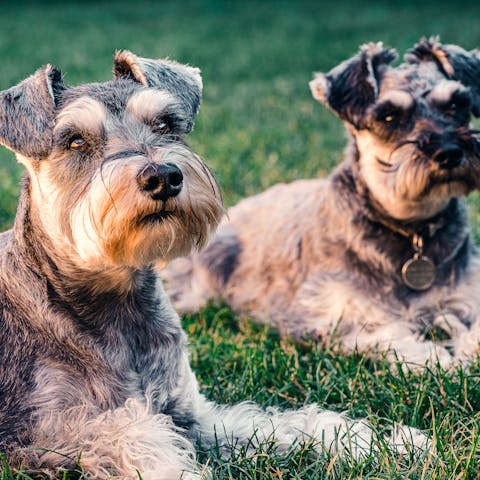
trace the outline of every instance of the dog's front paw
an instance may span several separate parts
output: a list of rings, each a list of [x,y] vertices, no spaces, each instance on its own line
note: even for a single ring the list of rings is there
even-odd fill
[[[454,344],[455,356],[455,360],[461,363],[466,361],[470,361],[475,355],[480,353],[480,325],[475,323],[471,330],[467,331],[463,333],[455,340]]]
[[[422,342],[418,339],[413,337],[390,343],[390,350],[387,354],[387,358],[393,361],[400,361],[402,364],[402,368],[413,371],[421,371],[427,367],[434,367],[439,366],[443,369],[451,369],[454,359],[446,348],[431,341]]]
[[[425,451],[431,447],[431,442],[429,438],[425,433],[418,429],[400,424],[395,424],[389,442],[390,447],[393,448],[396,453],[401,454],[405,454],[413,451],[418,452]]]

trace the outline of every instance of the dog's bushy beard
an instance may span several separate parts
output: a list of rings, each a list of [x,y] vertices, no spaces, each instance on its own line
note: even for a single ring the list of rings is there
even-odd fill
[[[84,198],[77,206],[71,216],[72,222],[73,241],[84,260],[97,262],[113,266],[126,266],[138,268],[154,262],[160,266],[179,256],[188,255],[191,251],[202,248],[216,228],[223,214],[222,202],[218,186],[213,176],[199,157],[192,154],[185,156],[176,156],[175,162],[183,172],[184,186],[180,194],[163,202],[152,199],[139,190],[136,181],[136,175],[143,160],[113,163],[108,164],[95,176],[89,189]]]
[[[455,136],[455,141],[464,153],[464,159],[461,165],[452,169],[440,169],[431,158],[438,147],[432,138],[433,134],[428,132],[422,133],[414,140],[406,140],[398,143],[392,152],[389,161],[382,165],[382,171],[388,176],[394,177],[387,182],[393,190],[392,194],[400,200],[421,202],[433,194],[439,199],[447,200],[453,197],[463,196],[480,187],[480,143],[476,137],[480,131],[469,129],[460,129]]]

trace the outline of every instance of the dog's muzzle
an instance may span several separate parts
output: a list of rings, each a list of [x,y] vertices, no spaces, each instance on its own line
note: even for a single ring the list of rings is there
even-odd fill
[[[464,156],[463,151],[458,145],[454,144],[446,145],[435,153],[432,159],[443,169],[451,169],[459,166],[462,164]]]
[[[183,175],[180,169],[173,163],[158,164],[150,163],[141,169],[136,178],[139,188],[154,200],[160,200],[164,202],[169,198],[177,196],[181,192],[183,185]]]
[[[449,170],[461,166],[464,159],[464,151],[460,144],[456,140],[453,134],[449,133],[443,134],[444,135],[431,132],[424,137],[423,141],[419,142],[419,149],[442,169]]]

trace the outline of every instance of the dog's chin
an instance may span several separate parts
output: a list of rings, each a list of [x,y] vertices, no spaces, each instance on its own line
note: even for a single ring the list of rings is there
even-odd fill
[[[457,197],[465,196],[467,195],[476,188],[475,182],[472,174],[464,171],[451,171],[451,172],[432,175],[420,195],[420,198],[435,196],[446,199]]]
[[[466,196],[475,189],[475,181],[470,171],[458,169],[458,171],[442,172],[431,172],[424,178],[420,175],[397,178],[393,184],[385,185],[380,188],[371,187],[372,195],[380,193],[376,198],[382,209],[395,219],[407,222],[428,219],[440,213],[446,206],[451,199]]]
[[[142,215],[129,224],[135,226],[124,231],[119,238],[107,240],[108,254],[113,264],[127,266],[135,268],[142,268],[151,264],[165,265],[177,257],[189,255],[192,251],[201,249],[213,232],[215,226],[201,220],[204,217],[196,217],[188,216],[178,208],[173,210],[163,210]]]
[[[116,266],[123,266],[137,269],[141,269],[152,264],[163,265],[167,264],[175,258],[188,255],[194,247],[189,239],[187,239],[182,235],[177,237],[174,231],[166,232],[160,232],[158,227],[154,227],[152,223],[146,228],[135,231],[132,235],[123,242],[121,247],[114,250],[110,249],[108,253],[109,264]]]
[[[418,195],[414,196],[410,196],[407,203],[409,207],[404,209],[402,220],[412,221],[425,220],[433,217],[441,212],[448,204],[451,199],[466,196],[473,190],[470,183],[460,179],[449,181],[439,179],[434,181],[430,181]],[[399,205],[403,202],[399,200]]]
[[[177,257],[189,255],[192,251],[201,249],[206,243],[217,226],[223,212],[221,204],[216,197],[202,195],[197,194],[195,203],[188,201],[182,201],[181,196],[171,198],[164,202],[143,201],[132,205],[120,200],[109,206],[107,214],[103,216],[104,221],[100,222],[102,244],[99,250],[106,255],[108,265],[142,268],[153,263],[166,263]],[[186,196],[187,200],[192,197]]]

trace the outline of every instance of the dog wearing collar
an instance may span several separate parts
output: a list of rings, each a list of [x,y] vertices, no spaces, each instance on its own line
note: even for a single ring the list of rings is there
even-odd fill
[[[311,335],[324,341],[341,343],[346,350],[385,351],[389,355],[418,365],[438,361],[446,367],[455,359],[470,356],[477,350],[480,338],[480,269],[478,256],[470,234],[464,197],[479,186],[480,144],[470,124],[471,116],[480,116],[480,55],[453,45],[444,45],[433,38],[422,40],[407,53],[402,65],[391,67],[397,53],[376,42],[362,46],[358,54],[324,74],[320,72],[310,84],[313,96],[342,119],[351,138],[345,160],[328,179],[300,180],[287,185],[277,185],[234,206],[211,243],[200,255],[176,261],[166,273],[172,300],[181,311],[196,311],[213,298],[221,298],[236,311],[246,313],[257,320],[273,324],[283,332],[301,338]]]
[[[341,414],[321,410],[313,404],[296,411],[264,410],[249,401],[232,407],[216,405],[202,396],[188,361],[187,338],[164,291],[156,269],[180,255],[202,247],[224,213],[217,183],[204,162],[185,144],[184,137],[191,130],[200,103],[202,84],[199,70],[167,60],[150,60],[125,51],[115,54],[114,80],[71,87],[64,84],[60,71],[49,64],[13,88],[0,92],[0,142],[13,151],[27,170],[14,227],[0,236],[0,449],[12,466],[51,472],[76,468],[79,459],[84,472],[93,478],[170,480],[210,478],[208,470],[195,463],[195,444],[199,439],[204,447],[216,446],[223,452],[242,445],[252,449],[267,439],[284,451],[310,441],[319,452],[336,451],[355,456],[369,454],[376,443],[371,427],[364,421],[351,421]],[[413,429],[399,428],[392,446],[401,448],[402,440],[424,445],[424,437]]]

